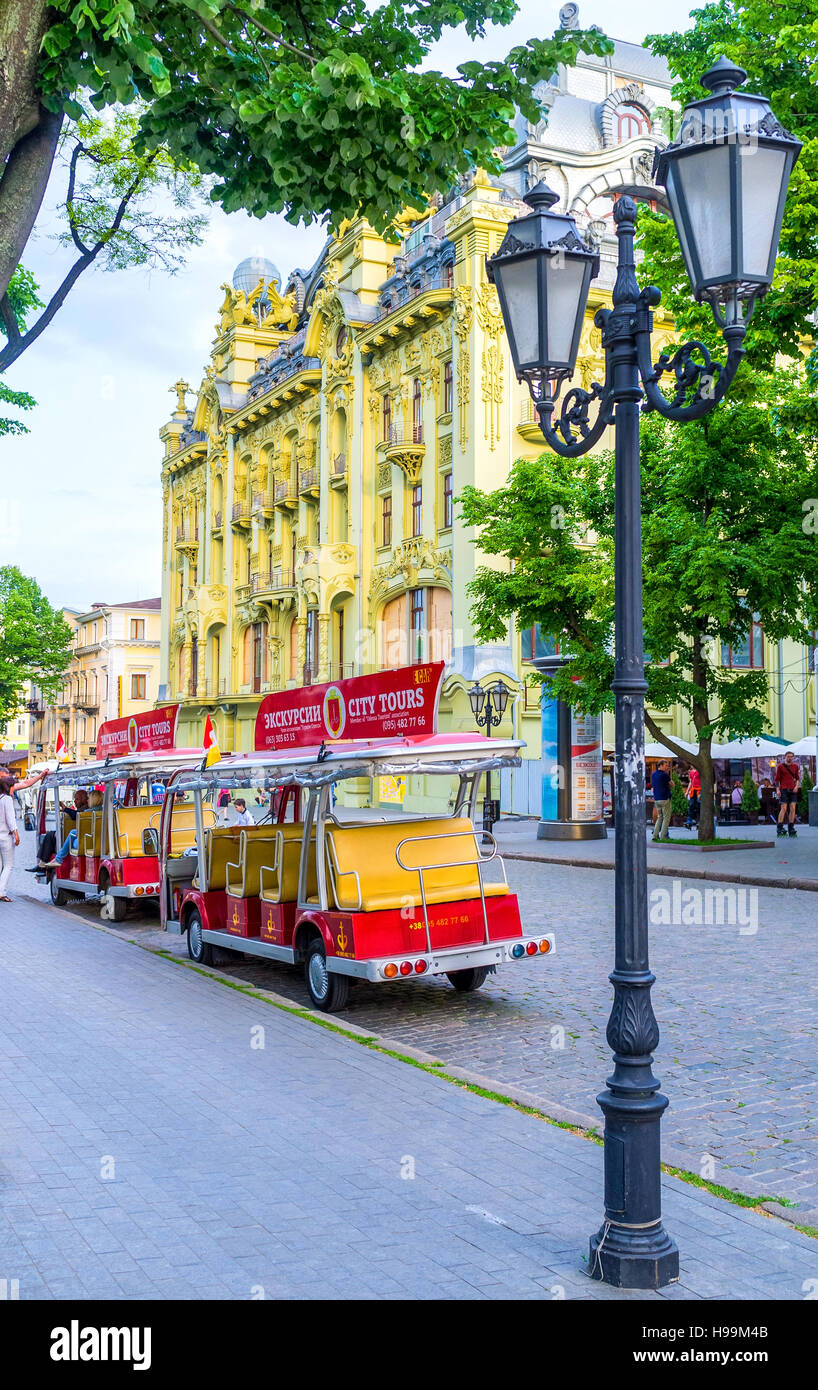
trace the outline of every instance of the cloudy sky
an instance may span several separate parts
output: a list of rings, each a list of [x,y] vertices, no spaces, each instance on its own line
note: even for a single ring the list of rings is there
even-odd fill
[[[321,227],[294,228],[277,215],[261,220],[213,210],[203,245],[192,252],[185,269],[173,276],[136,270],[116,273],[86,272],[45,334],[6,375],[9,386],[30,391],[39,404],[27,418],[32,433],[0,442],[0,563],[14,563],[36,577],[53,602],[86,610],[95,601],[116,602],[155,596],[160,592],[160,427],[174,408],[169,386],[181,375],[197,388],[213,339],[222,283],[248,253],[270,256],[285,277],[293,266],[309,266],[324,241]],[[689,26],[687,0],[581,0],[580,22],[597,24],[614,37],[640,42],[646,33]],[[429,64],[448,71],[469,57],[489,58],[556,26],[559,4],[523,0],[515,23],[473,46],[458,30],[444,39]],[[55,173],[37,235],[24,256],[47,298],[69,266],[68,254],[48,239],[50,213],[64,195],[64,173]]]

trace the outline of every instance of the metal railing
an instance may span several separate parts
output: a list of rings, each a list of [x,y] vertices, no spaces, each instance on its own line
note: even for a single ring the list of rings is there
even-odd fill
[[[274,501],[279,502],[289,500],[294,500],[297,494],[296,486],[291,478],[283,481],[278,481],[275,486],[274,497]]]
[[[293,571],[279,567],[264,571],[255,576],[258,582],[256,588],[262,591],[287,589],[295,587],[295,577]]]
[[[299,492],[308,491],[319,487],[319,476],[317,468],[310,468],[299,471],[298,486]]]
[[[428,276],[422,273],[413,275],[409,283],[390,290],[377,308],[374,322],[378,322],[393,312],[398,308],[402,307],[428,290],[452,288],[453,276],[449,270]]]
[[[391,446],[410,444],[418,445],[423,443],[423,424],[414,424],[410,426],[406,426],[393,424],[389,426],[385,443]]]
[[[334,476],[342,476],[346,471],[346,453],[339,453],[333,457],[331,464],[331,470]]]
[[[223,523],[223,512],[220,510],[215,513],[213,524],[213,529],[218,530],[222,529]]]

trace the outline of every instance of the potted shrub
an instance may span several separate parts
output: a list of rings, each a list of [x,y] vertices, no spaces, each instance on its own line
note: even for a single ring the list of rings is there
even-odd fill
[[[809,823],[809,793],[812,789],[814,784],[808,767],[804,767],[802,773],[802,780],[797,803],[797,812],[799,820],[805,823]]]
[[[677,827],[685,825],[688,814],[688,800],[678,774],[674,767],[671,777],[671,825]]]
[[[744,775],[741,808],[747,818],[748,824],[757,825],[759,820],[760,800],[757,788],[753,780],[751,769],[746,769]]]

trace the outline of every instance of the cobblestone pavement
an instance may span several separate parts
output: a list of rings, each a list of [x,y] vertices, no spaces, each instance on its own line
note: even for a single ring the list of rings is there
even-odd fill
[[[19,1298],[421,1298],[472,1299],[801,1298],[818,1276],[818,1243],[782,1224],[668,1177],[664,1183],[664,1218],[682,1247],[681,1282],[656,1295],[617,1292],[590,1280],[583,1259],[602,1210],[602,1150],[578,1136],[493,1102],[222,985],[206,974],[181,969],[94,926],[90,915],[55,910],[19,896],[0,913],[3,966],[0,989],[0,1277],[17,1283]],[[478,1009],[508,1013],[501,993],[479,1000]]]
[[[757,931],[728,926],[652,926],[653,1001],[661,1032],[655,1069],[671,1102],[662,1126],[668,1159],[726,1186],[756,1195],[782,1198],[812,1212],[818,1209],[818,908],[814,894],[796,889],[726,889],[750,896],[738,900],[739,919],[757,903]],[[611,995],[607,977],[613,962],[613,875],[599,870],[508,860],[509,881],[519,896],[525,928],[555,930],[558,950],[552,958],[506,966],[474,995],[457,995],[444,980],[355,987],[342,1017],[359,1027],[432,1054],[449,1066],[467,1069],[498,1085],[521,1088],[535,1097],[546,1112],[562,1107],[602,1124],[595,1098],[612,1068],[605,1033]],[[303,1004],[310,1003],[300,973],[282,965],[224,956],[230,975]],[[128,918],[120,932],[184,955],[184,941],[157,931],[157,920]],[[650,879],[650,892],[673,896],[675,880]],[[711,886],[679,882],[677,893]],[[76,911],[90,917],[94,910],[84,905]]]

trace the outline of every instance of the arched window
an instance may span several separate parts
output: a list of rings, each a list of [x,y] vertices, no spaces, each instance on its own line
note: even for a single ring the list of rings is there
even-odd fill
[[[641,107],[631,104],[619,106],[617,110],[618,126],[618,140],[622,143],[648,133],[650,129],[650,122],[646,113]]]

